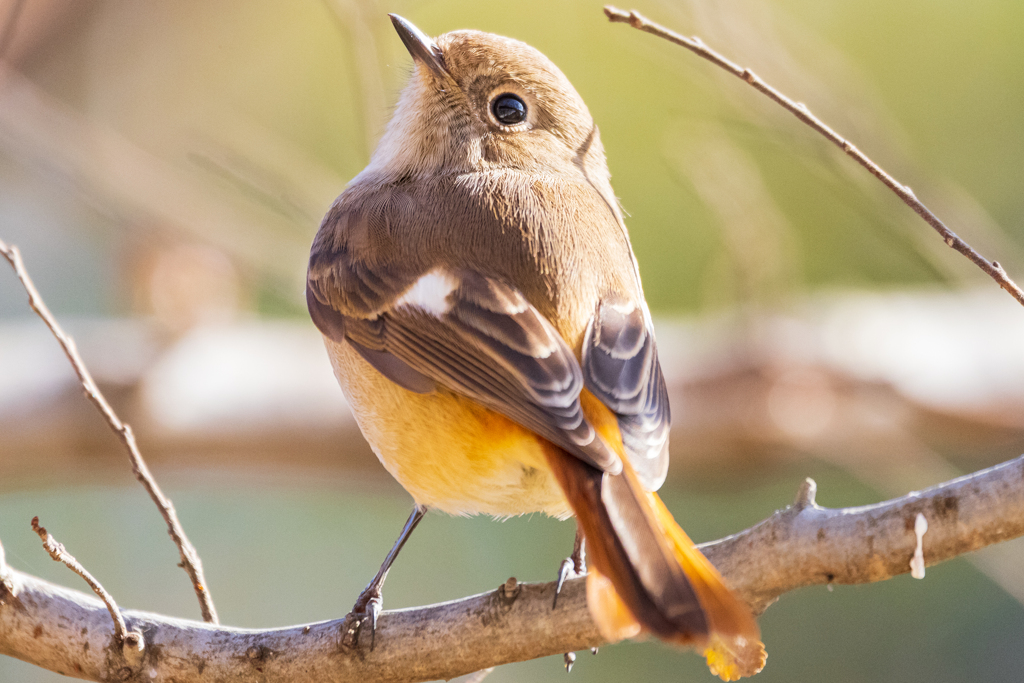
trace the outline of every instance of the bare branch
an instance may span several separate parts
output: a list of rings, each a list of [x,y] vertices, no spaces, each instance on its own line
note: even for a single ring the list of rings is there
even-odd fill
[[[918,513],[923,514],[929,526],[923,542],[924,561],[927,567],[989,545],[1024,535],[1024,455],[1005,463],[951,481],[941,485],[878,504],[857,508],[831,509],[818,506],[806,491],[813,491],[813,481],[802,485],[796,503],[746,531],[700,547],[758,614],[785,592],[808,585],[866,583],[884,580],[910,571],[910,561],[918,544],[914,528]]]
[[[939,233],[947,245],[964,255],[1024,306],[1024,292],[1007,274],[1002,266],[996,261],[988,261],[951,230],[916,197],[910,188],[897,181],[850,142],[841,136],[812,114],[804,103],[796,102],[768,84],[750,70],[739,66],[708,47],[698,37],[688,38],[649,20],[635,10],[628,12],[606,5],[603,11],[612,23],[626,23],[635,28],[659,37],[686,48],[744,81],[777,103],[838,147],[864,167],[895,193],[898,197]]]
[[[97,408],[117,435],[127,450],[134,475],[145,488],[160,511],[168,527],[168,532],[179,550],[181,565],[188,575],[199,600],[204,621],[218,623],[216,611],[206,584],[201,562],[197,552],[188,539],[177,517],[172,503],[162,492],[143,459],[130,426],[122,422],[99,389],[79,354],[74,340],[63,331],[39,294],[27,272],[17,247],[0,240],[0,251],[10,264],[28,295],[30,307],[43,321],[58,341],[78,377],[85,395]]]
[[[119,642],[124,642],[127,635],[127,628],[124,620],[113,598],[103,587],[65,547],[60,543],[40,525],[38,516],[32,518],[31,525],[33,529],[43,542],[43,546],[53,560],[64,564],[88,583],[93,592],[103,601],[114,623],[115,634]]]
[[[272,630],[246,630],[189,622],[146,613],[123,611],[128,624],[146,635],[150,644],[141,663],[150,678],[188,683],[246,679],[257,675],[264,683],[315,681],[377,681],[408,682],[452,678],[498,665],[598,646],[604,644],[587,611],[584,578],[566,581],[556,609],[551,608],[555,584],[507,583],[488,593],[427,607],[383,612],[380,617],[375,649],[345,656],[339,649],[342,620]],[[875,582],[908,572],[917,541],[914,529],[917,513],[924,514],[930,527],[923,544],[924,560],[929,566],[990,544],[1024,535],[1024,457],[925,490],[871,506],[841,509],[822,508],[814,502],[812,481],[803,482],[795,503],[754,527],[701,548],[743,598],[759,613],[786,591],[814,584]],[[46,668],[93,680],[106,680],[111,672],[100,630],[108,618],[101,603],[92,598],[11,569],[10,578],[22,608],[0,605],[0,651]],[[32,636],[40,624],[43,637]]]

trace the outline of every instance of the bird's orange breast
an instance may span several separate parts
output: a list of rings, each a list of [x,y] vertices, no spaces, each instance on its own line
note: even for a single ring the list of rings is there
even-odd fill
[[[564,519],[572,512],[548,465],[539,437],[502,415],[444,389],[422,395],[404,389],[384,377],[347,344],[340,344],[324,339],[335,373],[364,435],[383,465],[419,504],[459,515],[485,513],[499,518],[540,511]]]

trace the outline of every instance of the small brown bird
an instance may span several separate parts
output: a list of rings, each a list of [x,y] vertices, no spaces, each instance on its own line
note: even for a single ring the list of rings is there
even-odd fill
[[[618,640],[647,630],[664,640],[704,649],[713,671],[726,678],[758,671],[764,660],[756,621],[689,540],[654,493],[664,481],[668,464],[669,403],[637,266],[609,176],[599,133],[583,101],[563,74],[541,53],[518,41],[478,31],[454,31],[432,40],[403,18],[390,17],[414,60],[414,71],[369,165],[351,182],[326,215],[311,248],[306,298],[312,319],[323,334],[335,372],[363,433],[381,461],[417,502],[394,550],[354,606],[348,640],[357,642],[364,619],[374,628],[382,604],[380,589],[392,561],[426,509],[504,517],[540,511],[563,519],[574,513],[591,560],[587,583],[589,609],[605,637]]]

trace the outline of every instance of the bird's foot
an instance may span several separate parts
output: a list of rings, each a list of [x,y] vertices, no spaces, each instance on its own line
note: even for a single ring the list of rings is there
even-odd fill
[[[380,588],[371,584],[362,592],[351,610],[346,616],[342,626],[342,647],[349,650],[358,648],[360,636],[364,626],[368,623],[371,637],[370,650],[374,650],[376,629],[378,617],[382,610],[383,600]]]
[[[564,559],[560,566],[553,600],[552,609],[557,608],[557,600],[566,579],[572,576],[576,576],[577,575],[574,569],[574,563],[571,557]]]
[[[578,530],[572,554],[562,562],[560,566],[553,600],[552,609],[557,608],[557,600],[564,583],[567,578],[581,576],[586,574],[586,565],[583,538]]]

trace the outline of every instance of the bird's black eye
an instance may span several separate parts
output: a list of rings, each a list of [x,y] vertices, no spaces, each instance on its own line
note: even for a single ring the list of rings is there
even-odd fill
[[[527,113],[527,109],[525,104],[521,98],[515,95],[506,93],[498,96],[493,101],[491,107],[495,118],[501,123],[507,125],[512,125],[520,123],[526,119]]]

